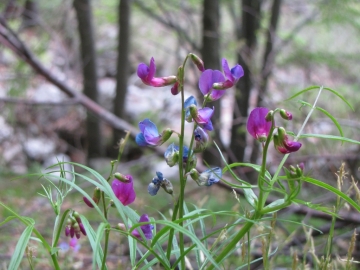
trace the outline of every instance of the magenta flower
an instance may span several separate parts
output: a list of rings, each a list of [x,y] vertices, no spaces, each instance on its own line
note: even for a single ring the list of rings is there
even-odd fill
[[[261,142],[265,142],[270,131],[272,125],[271,121],[266,121],[265,117],[266,117],[269,111],[269,109],[262,107],[258,107],[254,109],[253,109],[250,114],[247,123],[247,129],[251,136],[252,136],[257,140]]]
[[[152,224],[143,224],[145,225],[141,225],[140,228],[142,231],[144,235],[148,240],[152,239],[153,235],[152,231],[154,228]],[[147,214],[143,214],[140,218],[139,223],[144,222],[150,222],[150,220]],[[139,239],[141,239],[142,238],[140,234],[137,229],[136,229],[132,231],[132,234]]]
[[[138,65],[137,74],[139,78],[143,81],[143,83],[150,86],[159,87],[170,85],[175,83],[176,81],[176,76],[160,77],[154,77],[154,76],[156,72],[156,67],[155,62],[153,56],[150,61],[150,66],[145,65],[147,64],[141,63]]]
[[[153,122],[148,119],[144,119],[143,121],[139,122],[139,128],[141,132],[141,133],[137,134],[136,139],[135,137],[136,143],[140,146],[157,146],[162,144],[170,138],[173,132],[171,129],[167,129],[162,132],[160,135],[156,126]]]
[[[220,83],[225,82],[225,80],[224,76],[219,70],[215,70],[207,69],[201,75],[199,81],[199,88],[200,90],[207,100],[212,101],[218,100],[220,98],[225,94],[225,90],[217,90],[213,89],[213,84],[216,83]]]
[[[285,129],[283,127],[279,127],[278,130],[278,134],[276,135],[275,133],[274,138],[274,143],[275,149],[279,152],[283,154],[287,154],[289,153],[298,151],[302,145],[301,143],[293,141],[290,141],[287,134]]]
[[[114,179],[111,186],[113,191],[115,195],[121,202],[124,206],[131,204],[135,199],[136,198],[136,194],[134,190],[133,184],[133,180],[131,175],[127,175],[126,177],[131,181],[127,182],[122,182],[116,179]]]

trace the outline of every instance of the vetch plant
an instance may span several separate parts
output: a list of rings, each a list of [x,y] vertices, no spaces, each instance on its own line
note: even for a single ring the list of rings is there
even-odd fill
[[[330,113],[316,105],[323,91],[329,91],[352,108],[342,95],[330,88],[313,86],[300,91],[288,100],[310,91],[319,91],[313,104],[301,101],[302,106],[310,106],[310,111],[297,134],[283,127],[283,121],[291,121],[297,116],[281,108],[254,107],[247,120],[247,131],[261,146],[261,164],[254,164],[238,161],[230,164],[220,151],[224,167],[206,167],[198,163],[197,156],[210,146],[213,127],[211,121],[215,108],[208,105],[212,101],[220,99],[228,89],[236,84],[244,74],[243,68],[237,64],[230,69],[226,59],[222,60],[223,71],[206,69],[202,60],[191,52],[178,69],[177,76],[155,77],[156,70],[154,58],[151,58],[149,66],[143,63],[138,64],[137,74],[146,85],[157,87],[171,85],[171,94],[181,96],[181,111],[177,130],[168,128],[159,133],[155,119],[145,119],[139,122],[139,132],[134,139],[139,146],[152,149],[166,143],[171,136],[173,141],[166,146],[163,157],[168,166],[178,170],[178,176],[174,179],[169,179],[159,171],[150,172],[154,177],[147,182],[147,196],[170,196],[174,199],[170,211],[162,212],[156,220],[149,211],[136,211],[136,178],[126,172],[116,171],[130,133],[119,143],[119,155],[111,164],[111,169],[107,178],[87,166],[70,162],[71,166],[83,169],[86,173],[79,173],[74,169],[69,172],[64,170],[64,162],[59,162],[60,168],[59,185],[54,184],[48,174],[35,174],[49,182],[49,188],[44,187],[45,195],[54,210],[54,228],[51,242],[36,229],[34,220],[22,216],[1,201],[0,203],[11,215],[2,224],[16,218],[22,222],[26,228],[20,238],[8,269],[15,269],[20,263],[28,243],[34,240],[42,244],[52,261],[53,269],[62,269],[59,263],[59,239],[65,235],[66,240],[86,237],[92,248],[92,269],[108,269],[107,258],[110,241],[127,242],[129,249],[129,262],[131,269],[228,269],[250,268],[252,263],[262,259],[263,269],[272,269],[271,258],[277,256],[277,249],[272,247],[279,220],[277,213],[293,204],[299,204],[331,215],[333,229],[340,209],[345,203],[360,212],[360,205],[349,196],[348,191],[342,192],[340,184],[335,187],[309,176],[303,163],[284,166],[289,156],[297,153],[306,147],[305,138],[311,137],[360,144],[360,142],[344,137],[340,125]],[[225,199],[233,202],[233,207],[216,212],[187,203],[186,191],[192,188],[188,183],[193,181],[202,189],[219,189],[220,182],[234,189],[235,195]],[[303,130],[314,110],[319,110],[331,119],[339,130],[341,136],[314,134],[303,134]],[[337,198],[335,210],[300,199],[303,182],[331,191]],[[199,104],[193,95],[185,99],[184,85],[186,65],[189,59],[195,64],[200,77],[198,85],[204,99]],[[334,228],[329,235],[324,261],[315,260],[316,267],[333,265],[332,248]],[[257,182],[251,184],[238,176],[235,170],[238,167],[247,167],[257,172]],[[283,158],[274,173],[269,171],[268,158],[271,144]],[[77,190],[80,204],[67,209],[61,207],[70,190]],[[82,213],[85,209],[98,214],[98,225],[92,225]],[[253,259],[250,254],[254,242],[261,243],[261,259]],[[93,185],[93,192],[90,196],[76,183],[80,179]],[[220,216],[228,218],[229,222],[218,227],[216,221]],[[192,131],[186,134],[184,125],[192,125]],[[352,265],[351,255],[347,255],[347,265]],[[244,196],[247,203],[236,193],[235,189]],[[345,174],[342,169],[338,179],[343,179]],[[71,181],[64,176],[69,173],[73,176]],[[352,190],[358,191],[356,184],[352,184]],[[76,246],[75,240],[71,240],[74,251]],[[293,266],[298,264],[294,255]],[[211,218],[214,224],[209,226]]]

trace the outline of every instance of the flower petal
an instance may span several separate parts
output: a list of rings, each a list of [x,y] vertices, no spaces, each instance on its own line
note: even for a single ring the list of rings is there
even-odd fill
[[[240,79],[240,78],[244,76],[244,72],[243,67],[238,64],[231,69],[231,74],[235,80],[233,81],[236,81]]]
[[[147,81],[147,77],[149,73],[149,68],[146,64],[142,63],[141,62],[138,66],[137,73],[138,77],[142,79],[143,81]]]
[[[135,199],[136,198],[136,194],[133,187],[133,182],[131,177],[131,181],[129,183],[125,183],[118,180],[117,179],[113,180],[112,185],[112,189],[115,195],[122,203],[125,206],[132,203]]]
[[[147,77],[148,81],[151,81],[153,78],[156,72],[156,67],[154,58],[152,57],[150,61],[150,63],[149,72]]]
[[[135,139],[136,143],[140,146],[147,146],[148,144],[145,139],[144,135],[142,133],[138,133],[140,134],[137,134]]]
[[[271,128],[272,123],[267,121],[266,120],[265,118],[269,111],[269,109],[262,107],[258,107],[251,111],[251,112],[248,119],[247,125],[247,129],[251,136],[258,140],[258,139],[262,139],[267,137]]]
[[[222,60],[222,67],[225,75],[227,79],[230,79],[228,80],[233,81],[232,78],[232,74],[229,68],[229,66],[227,61],[224,57]]]
[[[198,110],[198,114],[195,120],[198,124],[205,124],[209,122],[214,112],[214,109],[208,108],[210,107],[206,107]]]
[[[199,88],[203,95],[205,95],[209,93],[213,83],[212,79],[213,75],[213,70],[210,69],[206,69],[201,75],[199,81]]]

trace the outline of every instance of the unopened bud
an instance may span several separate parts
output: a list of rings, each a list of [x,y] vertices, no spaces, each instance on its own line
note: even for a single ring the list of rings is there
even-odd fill
[[[196,55],[192,53],[190,53],[191,60],[193,61],[193,62],[201,72],[205,71],[204,64],[202,60],[203,59],[201,59]]]
[[[280,111],[280,115],[283,119],[288,120],[292,120],[292,115],[291,113],[286,111],[287,110],[281,109]]]
[[[173,194],[173,187],[171,183],[168,179],[164,178],[163,179],[160,184],[161,186],[165,191],[166,192],[169,194]]]
[[[74,233],[77,239],[79,239],[81,235],[80,233],[81,233],[80,227],[78,223],[76,223],[73,225]]]
[[[118,172],[117,171],[114,175],[114,177],[124,183],[130,183],[132,179],[131,180],[131,175],[129,178],[129,175],[126,175],[126,176]]]
[[[176,82],[171,89],[171,91],[172,95],[176,95],[180,93],[180,91],[181,91],[179,86],[179,82]]]
[[[122,231],[126,231],[126,229],[125,224],[121,223],[118,223],[116,226],[116,228]]]
[[[265,117],[265,120],[268,122],[272,121],[274,112],[273,110],[270,110]]]
[[[79,213],[75,211],[73,213],[73,217],[76,219],[77,223],[81,223],[81,219]]]

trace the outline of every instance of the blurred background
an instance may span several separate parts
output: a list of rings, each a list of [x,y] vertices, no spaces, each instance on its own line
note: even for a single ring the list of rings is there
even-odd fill
[[[168,167],[162,157],[163,149],[138,148],[133,139],[139,121],[149,117],[161,129],[168,127],[180,131],[181,98],[171,94],[170,87],[154,88],[144,85],[135,73],[139,62],[148,64],[153,56],[157,69],[156,76],[176,75],[178,66],[182,64],[187,54],[191,52],[203,58],[206,69],[221,69],[221,59],[226,57],[231,67],[238,63],[244,67],[245,75],[221,100],[214,103],[215,109],[213,138],[219,146],[228,162],[260,162],[260,145],[246,135],[246,119],[252,107],[263,106],[273,109],[281,106],[294,114],[291,123],[279,118],[279,124],[296,134],[310,109],[297,101],[315,102],[317,91],[312,91],[287,102],[283,102],[301,89],[316,85],[332,88],[345,97],[356,110],[352,111],[340,98],[324,90],[317,105],[334,115],[343,128],[344,136],[356,140],[360,139],[359,107],[360,63],[360,5],[359,1],[317,0],[108,0],[1,0],[0,5],[0,199],[25,215],[36,215],[40,220],[37,225],[50,233],[53,222],[50,218],[52,209],[44,198],[37,196],[41,189],[40,181],[31,180],[26,177],[13,181],[13,177],[43,170],[59,161],[70,161],[86,164],[107,177],[110,171],[110,161],[117,157],[117,144],[128,129],[132,134],[118,169],[123,174],[133,174],[138,195],[134,208],[139,209],[145,207],[150,215],[157,216],[156,210],[167,212],[173,202],[171,197],[163,193],[160,200],[147,194],[147,187],[156,171],[161,171],[177,188],[177,169]],[[314,139],[302,139],[303,147],[288,159],[286,166],[304,162],[306,174],[336,186],[336,173],[342,162],[346,163],[348,178],[359,178],[359,145]],[[220,185],[205,189],[189,183],[187,192],[189,200],[200,207],[204,205],[213,211],[239,208],[229,189]],[[0,254],[0,261],[9,259],[21,229],[8,224],[0,229]],[[340,135],[335,125],[322,113],[316,110],[304,132]],[[195,95],[201,103],[201,95],[197,85],[200,73],[191,62],[186,67],[185,97]],[[322,229],[330,220],[317,213],[304,212],[299,206],[283,213],[284,217],[298,221],[313,218]],[[319,189],[304,184],[302,199],[327,205],[335,201],[335,197]],[[351,236],[351,230],[360,225],[360,220],[355,215],[352,220],[341,223],[342,230],[337,243],[340,251]],[[201,156],[206,163],[216,166],[224,166],[216,147],[211,147]],[[268,169],[274,173],[283,156],[271,149]],[[256,180],[256,174],[248,169],[243,168],[236,171],[239,177],[252,183]],[[116,264],[120,254],[125,254],[123,245],[115,242],[109,260]],[[78,194],[72,193],[67,207],[86,210]],[[80,251],[75,259],[82,268],[92,256]],[[46,257],[39,248],[37,256],[39,265],[46,267]],[[301,235],[301,225],[294,228],[283,228],[285,236],[298,229]],[[84,182],[82,187],[92,192],[92,187]],[[0,216],[5,217],[9,214],[0,208]],[[320,251],[325,240],[318,238]],[[85,241],[82,250],[90,250]],[[228,221],[219,220],[217,227]],[[98,222],[95,215],[92,222]],[[349,180],[344,189],[350,186]]]

